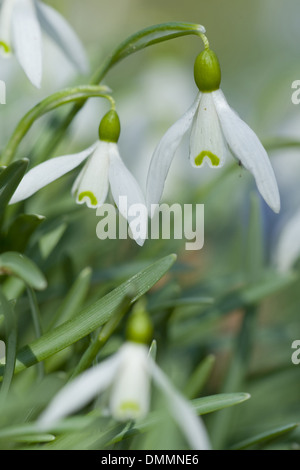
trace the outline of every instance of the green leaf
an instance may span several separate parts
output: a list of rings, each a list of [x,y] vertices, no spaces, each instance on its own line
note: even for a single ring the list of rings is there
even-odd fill
[[[5,343],[6,347],[5,362],[3,380],[0,392],[0,403],[6,398],[14,373],[16,359],[17,343],[17,322],[14,310],[3,294],[0,288],[0,311],[4,313],[5,327],[6,339]]]
[[[6,236],[5,245],[5,251],[16,251],[20,253],[23,253],[27,246],[31,236],[40,225],[45,219],[45,217],[40,215],[30,214],[21,214],[13,221],[9,228]]]
[[[189,379],[186,385],[185,390],[185,395],[191,399],[197,396],[201,391],[207,382],[210,375],[215,364],[215,356],[209,355],[203,360],[195,370]]]
[[[61,238],[65,232],[67,228],[67,223],[62,223],[49,232],[40,237],[39,244],[39,248],[43,259],[47,259],[50,255],[59,242]]]
[[[51,329],[55,326],[57,326],[71,319],[80,309],[82,304],[86,297],[90,285],[92,272],[91,268],[88,267],[82,270],[82,271],[65,297],[62,303],[53,317],[51,321],[50,325],[48,329]]]
[[[24,425],[14,426],[0,430],[0,440],[13,440],[19,442],[35,443],[40,442],[50,442],[54,440],[55,436],[51,434],[45,433],[37,433],[36,424],[26,424]]]
[[[217,411],[239,404],[243,403],[251,398],[250,394],[244,393],[230,393],[226,394],[219,394],[197,399],[192,401],[192,404],[196,411],[199,415],[203,415]]]
[[[12,196],[17,188],[25,173],[28,165],[29,159],[23,159],[17,161],[10,165],[6,168],[0,173],[0,214],[2,214],[9,202]]]
[[[40,270],[35,263],[25,256],[15,252],[7,252],[0,255],[0,274],[9,275],[15,276],[21,279],[24,283],[33,288],[37,290],[42,290],[46,288],[47,282],[43,274]]]
[[[230,449],[235,450],[241,450],[257,445],[261,445],[267,442],[270,442],[295,430],[300,424],[294,423],[289,425],[279,427],[245,440],[231,447]]]
[[[176,255],[170,255],[151,265],[131,278],[109,293],[92,305],[86,308],[74,318],[68,321],[48,332],[38,339],[21,349],[17,356],[16,368],[16,372],[18,372],[37,363],[37,362],[42,361],[65,348],[78,341],[109,321],[111,317],[121,304],[128,293],[134,290],[135,296],[131,299],[131,303],[133,303],[153,287],[171,267],[174,263],[176,259]],[[0,367],[0,375],[3,372]]]

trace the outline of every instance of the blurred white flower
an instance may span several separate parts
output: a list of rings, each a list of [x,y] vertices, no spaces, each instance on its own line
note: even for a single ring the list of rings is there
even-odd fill
[[[177,392],[164,373],[156,364],[149,354],[147,346],[133,342],[128,341],[115,354],[98,365],[83,373],[63,388],[56,396],[40,417],[37,424],[39,428],[45,430],[50,428],[67,415],[75,412],[90,402],[95,396],[108,389],[110,390],[109,410],[111,415],[118,421],[137,420],[144,418],[150,410],[150,392],[151,378],[166,396],[166,401],[172,415],[184,433],[191,448],[199,450],[210,450],[210,443],[204,425],[187,400]]]
[[[15,53],[18,60],[24,71],[32,84],[39,88],[41,86],[42,74],[42,38],[41,27],[51,38],[62,50],[68,58],[81,72],[86,73],[89,67],[86,55],[83,47],[79,39],[76,34],[64,18],[53,8],[37,0],[2,0],[0,15],[0,45],[4,55],[9,56],[11,52]]]
[[[281,272],[286,272],[290,270],[293,266],[300,256],[300,210],[291,217],[286,221],[282,222],[282,226],[274,252],[273,258],[276,268]]]
[[[195,65],[195,80],[200,90],[195,101],[191,107],[165,134],[156,148],[151,161],[147,181],[147,202],[148,208],[153,204],[158,204],[162,195],[166,178],[175,153],[184,135],[190,130],[190,161],[193,167],[200,168],[206,161],[211,168],[219,168],[223,166],[229,148],[239,163],[253,174],[259,191],[267,203],[277,214],[280,210],[280,199],[276,179],[266,151],[254,132],[229,106],[223,93],[219,88],[221,77],[219,64],[215,55],[211,50],[205,50],[197,57]]]

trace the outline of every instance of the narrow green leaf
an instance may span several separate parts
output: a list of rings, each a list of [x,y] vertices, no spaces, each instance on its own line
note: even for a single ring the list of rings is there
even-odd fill
[[[7,252],[0,255],[0,274],[16,276],[21,279],[24,283],[33,288],[37,290],[42,290],[46,288],[47,282],[43,274],[33,261],[32,261],[27,257],[18,253],[14,252]]]
[[[16,359],[17,343],[17,322],[14,310],[3,294],[0,288],[0,311],[4,313],[6,339],[5,344],[6,344],[5,363],[4,371],[3,380],[0,392],[0,403],[6,398],[14,373]]]
[[[131,300],[134,296],[136,294],[132,291],[127,293],[124,297],[118,308],[112,315],[105,325],[101,328],[100,332],[85,351],[81,359],[78,364],[75,368],[70,378],[72,379],[81,373],[86,369],[92,365],[92,363],[101,349],[106,343],[115,330],[119,325],[121,321],[125,315],[128,311],[131,305]]]
[[[62,303],[53,317],[51,322],[48,328],[49,330],[71,319],[80,309],[82,304],[86,297],[90,284],[92,272],[91,268],[88,267],[82,270],[82,271],[65,297]]]
[[[295,430],[299,425],[299,424],[294,423],[289,425],[279,427],[253,437],[236,444],[229,449],[236,450],[241,450],[257,445],[261,445],[267,442],[270,442]]]
[[[5,428],[0,430],[0,440],[12,440],[20,442],[36,443],[39,442],[48,442],[52,441],[56,437],[51,434],[45,433],[37,433],[37,429],[35,424],[23,424],[25,425],[14,426],[8,427],[10,428]]]
[[[251,398],[250,394],[244,393],[227,393],[225,394],[219,394],[197,399],[192,401],[193,406],[199,415],[203,415],[217,411],[239,404],[243,403]]]
[[[86,308],[74,318],[66,322],[45,334],[40,338],[21,349],[17,356],[16,372],[42,361],[74,343],[86,336],[107,322],[122,302],[125,296],[134,289],[135,295],[130,302],[133,303],[153,287],[171,267],[174,263],[176,259],[176,255],[170,255],[151,265],[128,280],[92,305]],[[0,375],[4,372],[0,369]]]
[[[42,236],[39,241],[39,246],[43,259],[47,259],[58,243],[65,232],[67,228],[67,223],[63,223],[59,225],[59,226],[47,233]]]
[[[186,385],[185,390],[185,395],[191,399],[199,395],[208,380],[213,368],[215,364],[215,356],[209,355],[203,360],[195,370],[189,379]]]
[[[39,433],[41,434],[36,433],[38,434],[33,434],[25,436],[19,436],[15,438],[15,441],[20,443],[29,444],[47,443],[55,440],[55,436],[51,434],[45,433]]]
[[[17,188],[25,173],[28,165],[29,159],[23,159],[17,161],[10,165],[6,168],[0,173],[0,215],[4,210],[8,204],[13,194]]]
[[[7,233],[5,243],[5,251],[16,251],[20,253],[23,253],[27,246],[31,236],[40,225],[46,218],[40,215],[30,214],[21,214],[16,218],[10,226]]]

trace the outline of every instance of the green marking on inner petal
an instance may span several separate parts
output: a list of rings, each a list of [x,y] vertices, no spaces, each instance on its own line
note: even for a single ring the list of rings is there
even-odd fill
[[[126,401],[122,403],[120,407],[120,411],[125,411],[140,412],[140,407],[137,402],[130,401]]]
[[[0,40],[0,48],[2,48],[3,49],[5,53],[9,54],[11,51],[11,49],[9,45],[5,42]]]
[[[78,197],[78,200],[81,201],[86,197],[88,197],[90,200],[92,205],[95,206],[96,206],[98,202],[97,199],[93,193],[89,191],[84,191],[86,192],[81,192]]]
[[[210,151],[206,150],[204,150],[196,157],[195,158],[195,162],[196,166],[201,166],[205,157],[207,157],[210,159],[213,166],[219,166],[220,162],[220,161],[219,157],[218,157]]]

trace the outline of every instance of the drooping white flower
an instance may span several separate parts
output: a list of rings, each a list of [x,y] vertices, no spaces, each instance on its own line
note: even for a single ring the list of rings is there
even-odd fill
[[[90,208],[95,209],[103,205],[106,199],[110,188],[113,198],[120,212],[128,220],[129,226],[132,219],[130,212],[130,206],[140,205],[146,209],[144,196],[137,182],[125,165],[120,155],[117,143],[120,132],[119,118],[115,111],[111,109],[103,118],[100,125],[100,140],[87,149],[79,153],[57,157],[44,162],[31,169],[24,177],[10,200],[10,205],[28,198],[42,188],[74,169],[87,159],[86,163],[80,172],[73,185],[72,192],[78,204],[85,204]],[[147,210],[140,212],[142,231],[146,238]],[[145,238],[140,237],[141,231],[137,234],[132,233],[138,245],[143,245]],[[126,208],[122,203],[125,198]]]
[[[210,443],[204,426],[189,403],[173,386],[165,374],[156,364],[149,354],[147,346],[133,342],[128,341],[112,356],[93,368],[86,371],[65,386],[56,396],[40,417],[37,424],[39,428],[45,430],[54,426],[58,421],[88,404],[95,396],[108,389],[110,390],[109,410],[111,415],[118,421],[137,420],[144,418],[148,413],[150,406],[150,392],[151,378],[166,396],[166,401],[172,415],[184,433],[191,448],[199,450],[210,450]]]
[[[200,168],[205,162],[212,168],[219,168],[223,166],[229,149],[238,162],[253,174],[259,191],[266,202],[277,214],[280,210],[280,199],[276,179],[266,151],[258,138],[251,128],[236,114],[228,104],[224,95],[220,88],[221,74],[218,60],[213,51],[206,49],[197,58],[195,64],[195,79],[199,92],[194,103],[190,108],[165,134],[156,148],[151,161],[147,181],[147,204],[149,209],[152,204],[158,204],[162,195],[166,178],[175,153],[184,135],[190,130],[190,161],[193,167]]]
[[[86,73],[89,67],[85,52],[81,42],[74,31],[63,17],[53,8],[37,0],[2,0],[0,15],[0,46],[3,54],[7,56],[13,51],[27,76],[34,86],[39,88],[41,84],[42,74],[42,35],[41,30],[43,29],[49,36],[62,50],[68,58],[81,72]]]

